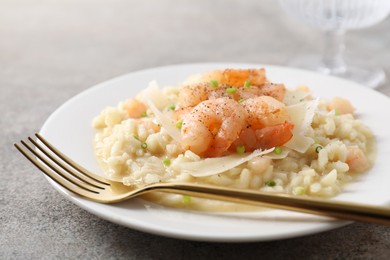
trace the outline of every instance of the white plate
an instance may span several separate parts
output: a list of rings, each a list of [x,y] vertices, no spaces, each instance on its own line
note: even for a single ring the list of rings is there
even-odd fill
[[[354,182],[346,186],[344,192],[334,199],[382,205],[390,203],[390,175],[387,171],[390,167],[390,137],[389,124],[390,98],[355,83],[310,72],[282,67],[257,64],[213,64],[189,64],[149,69],[128,74],[100,84],[81,93],[68,101],[60,107],[47,119],[40,132],[45,137],[66,154],[94,172],[101,173],[94,156],[92,144],[94,130],[91,126],[91,121],[106,105],[115,106],[119,102],[135,95],[152,80],[157,80],[160,86],[174,85],[184,80],[187,76],[212,69],[257,67],[265,67],[270,81],[285,83],[287,87],[294,87],[298,85],[308,85],[316,96],[329,98],[339,96],[349,98],[357,109],[358,116],[375,132],[378,143],[378,156],[374,168]],[[98,204],[79,197],[66,191],[51,181],[52,185],[69,199],[82,208],[106,220],[135,229],[165,236],[192,240],[233,242],[274,240],[311,234],[339,227],[350,223],[345,221],[337,221],[299,213],[277,210],[247,213],[232,213],[220,214],[193,212],[185,210],[166,208],[138,199],[112,205]]]

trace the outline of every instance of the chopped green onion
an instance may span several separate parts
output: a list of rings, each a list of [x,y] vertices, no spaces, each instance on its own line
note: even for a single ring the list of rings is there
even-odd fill
[[[231,88],[227,88],[226,91],[228,94],[232,94],[236,92],[237,90],[237,88],[233,88],[235,87]]]
[[[141,113],[141,117],[147,117],[148,116],[146,111],[145,111]]]
[[[141,144],[141,148],[146,149],[147,147],[148,146],[146,142],[142,142]]]
[[[240,104],[246,100],[245,98],[242,98],[238,100],[238,104],[239,102]]]
[[[217,88],[218,86],[218,81],[216,80],[211,80],[210,83],[212,88]]]
[[[251,86],[251,82],[249,81],[245,81],[244,83],[244,87],[247,88],[249,88]]]
[[[340,115],[340,111],[337,109],[333,109],[335,110],[335,114],[336,116]]]
[[[139,136],[137,135],[133,135],[133,137],[137,140],[139,140]]]
[[[182,121],[178,121],[176,124],[176,127],[179,129],[181,129],[183,122]]]
[[[303,187],[297,186],[299,187],[295,187],[293,191],[294,194],[297,195],[304,195],[305,193],[305,189]]]
[[[163,161],[163,163],[165,166],[169,166],[171,164],[171,160],[169,158],[165,158]]]
[[[323,147],[319,145],[315,148],[316,153],[319,153],[322,148],[323,150]]]
[[[245,153],[245,149],[246,149],[244,145],[238,145],[236,148],[236,152],[241,155]]]
[[[268,181],[264,184],[267,186],[272,187],[276,186],[276,182],[272,180],[270,181]]]
[[[282,148],[278,146],[276,148],[275,146],[274,152],[275,154],[280,155],[282,152]]]
[[[168,106],[168,110],[170,110],[174,111],[176,107],[174,104],[172,104]]]
[[[189,204],[191,202],[192,198],[191,196],[187,195],[183,195],[182,200],[183,198],[183,202],[186,204]]]

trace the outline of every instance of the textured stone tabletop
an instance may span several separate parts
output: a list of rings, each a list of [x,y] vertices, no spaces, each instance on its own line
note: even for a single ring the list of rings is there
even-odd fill
[[[146,68],[175,64],[199,62],[239,62],[284,65],[297,56],[308,53],[313,54],[320,53],[321,33],[286,16],[274,0],[200,0],[196,1],[178,0],[143,1],[139,0],[57,0],[0,0],[0,145],[0,259],[290,259],[390,259],[390,228],[378,225],[357,223],[334,230],[313,235],[277,241],[245,243],[213,243],[178,240],[140,232],[105,221],[89,213],[70,202],[55,190],[37,169],[21,157],[13,147],[13,143],[39,130],[48,116],[65,101],[80,92],[98,83],[119,75]],[[363,58],[381,65],[390,73],[390,19],[372,27],[347,33],[347,55]],[[377,90],[390,97],[390,85],[388,81]]]

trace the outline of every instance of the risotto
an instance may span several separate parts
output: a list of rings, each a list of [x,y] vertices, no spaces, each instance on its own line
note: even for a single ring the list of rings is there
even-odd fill
[[[109,179],[120,181],[127,185],[138,186],[158,182],[182,182],[201,183],[268,192],[286,193],[301,196],[330,197],[341,192],[344,184],[354,179],[358,173],[366,171],[374,162],[375,152],[375,145],[373,133],[355,115],[353,106],[348,100],[337,97],[331,100],[316,98],[307,86],[298,86],[289,90],[282,84],[274,84],[266,78],[264,69],[241,70],[228,69],[221,71],[213,71],[191,77],[180,85],[161,88],[154,81],[135,97],[125,100],[114,107],[106,107],[93,121],[93,126],[96,130],[94,141],[95,154],[104,172]],[[165,205],[213,210],[237,208],[231,204],[171,194],[153,193],[148,198]]]

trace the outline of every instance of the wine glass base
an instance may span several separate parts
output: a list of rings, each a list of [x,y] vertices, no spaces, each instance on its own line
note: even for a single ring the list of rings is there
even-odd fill
[[[323,66],[323,64],[313,57],[303,57],[292,61],[287,65],[294,67],[315,71],[319,72],[323,74],[335,76],[347,79],[356,82],[365,86],[373,89],[377,88],[384,83],[386,79],[386,75],[383,69],[375,65],[368,62],[361,63],[354,62],[350,64],[357,64],[355,65],[348,65],[343,71],[335,72],[332,71]]]

